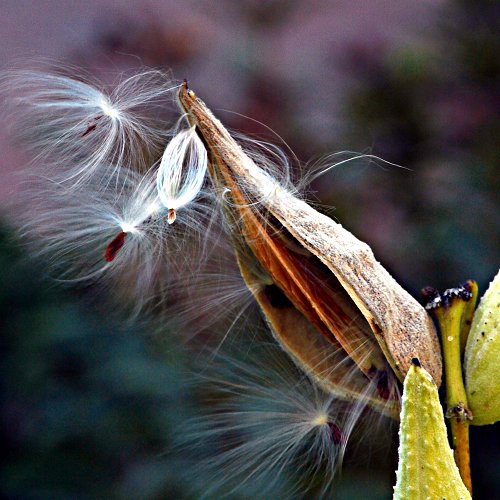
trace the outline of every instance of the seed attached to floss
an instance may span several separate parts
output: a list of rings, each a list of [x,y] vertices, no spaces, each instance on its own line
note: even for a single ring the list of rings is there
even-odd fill
[[[245,496],[253,484],[262,485],[256,498],[300,498],[325,498],[331,498],[333,480],[337,470],[341,466],[348,441],[359,412],[318,387],[310,378],[306,377],[279,346],[265,341],[264,345],[255,343],[241,351],[225,353],[220,350],[212,365],[203,364],[203,374],[194,379],[202,394],[207,395],[207,412],[188,421],[187,432],[179,432],[179,445],[197,460],[207,477],[211,479],[204,492],[207,497],[212,498]],[[276,495],[275,485],[283,482],[287,486]],[[310,485],[314,487],[314,494],[308,490],[304,477],[311,480]],[[292,474],[300,469],[301,474]]]
[[[91,132],[96,129],[97,125],[97,121],[101,119],[103,116],[104,115],[100,115],[96,117],[89,123],[87,128],[85,132],[80,135],[80,138],[82,138],[89,134]]]
[[[105,258],[106,262],[112,262],[115,258],[125,243],[125,239],[127,235],[127,233],[121,230],[113,239],[106,248],[105,254]]]
[[[157,174],[156,182],[157,194],[161,203],[167,210],[167,221],[170,226],[177,220],[177,210],[193,201],[201,190],[207,170],[207,153],[203,144],[196,134],[195,127],[184,130],[175,135],[165,149]],[[108,245],[105,252],[105,262],[112,262],[125,243],[126,234],[133,231],[132,226],[122,225],[122,229]],[[157,212],[158,207],[156,203],[147,208],[150,213]],[[94,129],[90,125],[85,135]]]
[[[31,152],[36,165],[43,163],[49,178],[65,181],[73,188],[78,186],[81,180],[85,184],[99,173],[103,164],[108,165],[115,175],[125,168],[140,171],[145,171],[169,135],[162,114],[156,111],[178,86],[167,73],[151,70],[123,79],[114,90],[104,90],[107,86],[98,84],[84,75],[68,75],[64,68],[53,67],[52,71],[23,69],[10,71],[0,74],[0,94],[6,97],[6,109],[9,123],[12,122],[12,130]]]
[[[169,224],[173,224],[175,222],[176,218],[176,210],[172,208],[171,208],[168,210],[167,221]]]
[[[206,149],[197,135],[195,127],[183,130],[173,137],[167,146],[161,160],[157,175],[157,191],[161,202],[168,210],[167,221],[170,225],[176,220],[178,209],[187,205],[193,201],[201,190],[206,174],[208,161]]]
[[[107,263],[114,261],[120,251],[125,244],[125,240],[128,234],[136,232],[136,225],[125,222],[120,223],[121,230],[111,241],[107,246],[105,252],[105,259]],[[141,220],[141,224],[147,221],[147,219]]]

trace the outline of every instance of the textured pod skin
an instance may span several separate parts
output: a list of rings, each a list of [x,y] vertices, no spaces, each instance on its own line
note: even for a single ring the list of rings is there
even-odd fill
[[[270,200],[271,210],[283,224],[303,245],[320,259],[335,275],[368,322],[381,348],[399,379],[403,380],[409,368],[412,357],[418,357],[439,386],[441,382],[441,352],[434,326],[430,318],[422,306],[402,288],[376,259],[370,247],[334,221],[318,212],[304,202],[286,192]]]
[[[499,362],[500,354],[500,271],[491,283],[488,289],[482,298],[473,318],[471,329],[468,338],[465,352],[464,365],[468,405],[473,415],[472,425],[481,425],[492,424],[500,420],[500,366]]]
[[[401,418],[399,434],[400,441],[399,450],[399,461],[397,473],[397,481],[394,491],[394,500],[419,500],[430,499],[463,500],[472,498],[462,481],[448,442],[443,412],[439,400],[437,388],[431,376],[420,366],[412,365],[409,370],[404,383]]]
[[[221,123],[195,94],[184,85],[179,92],[180,105],[197,127],[202,138],[208,147],[230,170],[233,177],[252,191],[258,197],[261,204],[279,221],[300,244],[319,259],[335,276],[367,321],[384,355],[399,379],[403,380],[410,366],[412,358],[417,357],[439,386],[441,382],[442,371],[441,352],[433,324],[423,307],[398,284],[375,258],[369,246],[359,240],[339,224],[319,212],[275,183],[247,156]]]
[[[375,410],[396,420],[399,418],[400,406],[399,398],[383,398],[374,390],[368,388],[369,380],[356,367],[355,363],[350,359],[346,359],[344,352],[333,345],[317,332],[313,324],[288,301],[275,285],[263,287],[261,282],[255,273],[250,270],[256,268],[248,263],[248,257],[244,257],[239,253],[238,263],[243,277],[263,311],[275,337],[285,350],[305,372],[309,374],[324,390],[346,401],[359,402]]]

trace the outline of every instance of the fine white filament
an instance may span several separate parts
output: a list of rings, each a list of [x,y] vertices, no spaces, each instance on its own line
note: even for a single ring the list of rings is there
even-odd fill
[[[194,126],[192,128],[179,132],[168,144],[162,157],[157,175],[157,188],[160,201],[169,210],[168,223],[174,223],[176,216],[176,211],[194,200],[202,188],[207,169],[208,162],[206,149],[197,135]]]
[[[123,167],[145,172],[150,166],[150,157],[155,155],[168,136],[168,126],[157,118],[158,111],[173,94],[178,85],[172,84],[167,75],[159,71],[146,71],[123,80],[114,90],[106,91],[100,85],[67,76],[60,72],[49,73],[33,70],[20,70],[0,75],[0,93],[7,95],[7,119],[16,135],[34,155],[33,160],[40,172],[40,163],[47,163],[45,176],[65,180],[69,186],[76,187],[83,181],[88,181],[103,164],[109,165],[111,176]]]
[[[125,79],[113,90],[107,90],[78,76],[27,70],[0,75],[0,94],[8,93],[6,124],[12,122],[16,135],[32,153],[31,167],[15,213],[22,235],[33,242],[36,253],[45,257],[61,281],[93,284],[100,280],[105,298],[112,297],[113,303],[131,305],[131,316],[150,311],[163,318],[185,319],[191,332],[212,329],[235,312],[222,339],[217,338],[218,349],[254,300],[254,295],[276,285],[241,233],[242,228],[231,220],[218,224],[226,208],[233,209],[237,199],[226,185],[204,190],[208,167],[208,153],[194,126],[182,127],[166,120],[165,105],[179,86],[172,84],[165,73],[152,70]],[[217,358],[217,366],[202,371],[203,375],[195,384],[208,383],[206,389],[208,414],[188,420],[180,443],[197,465],[209,473],[212,483],[202,485],[207,495],[247,495],[252,483],[266,486],[253,495],[260,499],[288,480],[291,485],[286,497],[310,489],[328,495],[336,469],[340,466],[351,430],[371,398],[372,385],[367,382],[365,392],[336,398],[316,385],[316,379],[301,372],[271,337],[263,336],[262,348],[251,353],[249,345]],[[265,142],[239,137],[238,141],[247,158],[240,167],[245,175],[235,176],[235,184],[262,225],[274,229],[274,217],[267,207],[277,206],[288,196],[300,196],[301,190],[292,183],[292,166],[282,150]],[[241,262],[235,259],[235,248],[239,257],[252,253],[248,272],[255,274],[254,290],[246,288],[241,273]],[[300,257],[314,255],[290,240],[284,230],[283,245]],[[324,356],[333,371],[340,363],[330,357],[330,349]],[[182,208],[181,224],[173,224]],[[346,353],[341,363],[351,363]]]

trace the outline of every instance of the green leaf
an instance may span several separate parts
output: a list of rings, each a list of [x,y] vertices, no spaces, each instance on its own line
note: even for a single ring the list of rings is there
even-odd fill
[[[439,400],[437,388],[430,374],[419,366],[417,359],[405,377],[400,428],[399,464],[397,474],[397,483],[394,490],[394,500],[401,500],[445,499],[449,500],[470,499],[471,496],[462,481],[448,442],[443,413]]]
[[[491,283],[488,289],[482,298],[474,316],[465,351],[464,364],[466,387],[469,408],[473,415],[472,425],[482,425],[494,423],[500,419],[500,392],[499,388],[500,374],[500,366],[498,362],[500,354],[500,271]]]

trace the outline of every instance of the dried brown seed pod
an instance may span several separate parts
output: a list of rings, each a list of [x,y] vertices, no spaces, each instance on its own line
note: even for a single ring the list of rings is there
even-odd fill
[[[240,266],[243,274],[275,330],[280,330],[279,339],[296,358],[319,378],[315,363],[300,351],[306,349],[297,345],[291,348],[293,334],[287,331],[288,327],[276,327],[278,317],[249,278],[249,273],[241,263],[241,254],[250,252],[267,274],[269,279],[336,349],[343,349],[368,378],[386,381],[391,378],[386,360],[399,380],[403,380],[411,365],[412,358],[418,358],[439,387],[441,380],[442,366],[440,348],[433,323],[423,307],[400,286],[375,258],[371,249],[339,224],[317,211],[292,193],[255,164],[201,100],[184,85],[179,92],[179,101],[189,120],[197,129],[209,152],[210,174],[216,184],[226,189],[232,202],[229,217],[232,221],[234,237],[239,240]],[[297,252],[293,246],[301,248],[303,252]],[[392,397],[385,393],[384,398],[388,400]],[[381,381],[380,392],[384,391]]]

